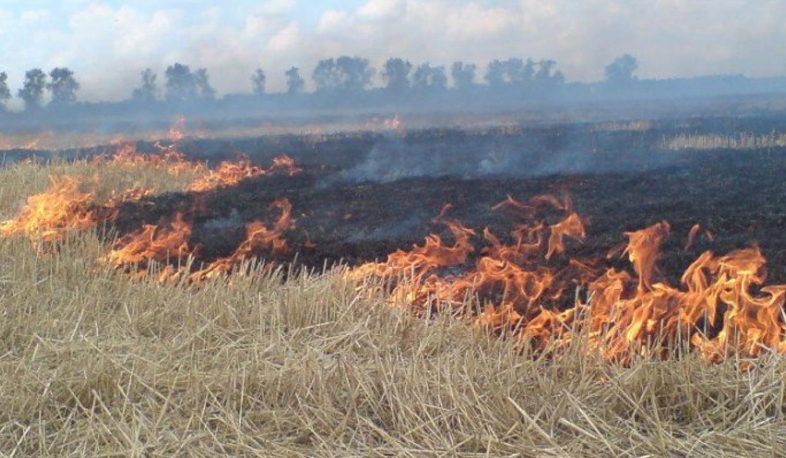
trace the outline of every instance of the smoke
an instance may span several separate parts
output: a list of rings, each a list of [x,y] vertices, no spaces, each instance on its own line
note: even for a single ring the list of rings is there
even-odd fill
[[[786,30],[779,19],[786,3],[782,0],[708,0],[653,2],[646,0],[601,0],[592,2],[527,0],[503,2],[463,0],[367,0],[354,5],[337,7],[338,2],[297,2],[290,0],[261,2],[237,1],[230,8],[203,1],[98,2],[11,2],[0,7],[0,51],[11,88],[20,88],[26,69],[68,66],[76,72],[84,86],[79,95],[88,101],[125,99],[146,66],[160,74],[173,62],[186,62],[198,68],[209,68],[218,94],[252,91],[249,76],[259,66],[267,71],[269,92],[286,90],[285,70],[294,65],[311,71],[319,60],[340,55],[358,55],[369,59],[372,67],[381,68],[389,56],[401,56],[413,62],[431,62],[438,67],[460,59],[481,65],[490,60],[514,56],[553,57],[571,80],[602,80],[604,66],[627,51],[642,60],[640,78],[744,72],[753,76],[768,76],[786,72],[786,48],[772,45],[786,41]]]
[[[327,187],[342,183],[360,183],[367,182],[384,183],[420,177],[458,177],[468,179],[488,176],[511,177],[532,177],[568,174],[614,173],[649,170],[674,164],[677,159],[675,155],[654,150],[650,145],[631,152],[631,144],[646,144],[647,132],[616,132],[567,127],[558,132],[548,131],[508,135],[492,132],[485,134],[472,134],[448,131],[442,136],[434,136],[422,141],[416,137],[391,134],[382,137],[371,149],[360,163],[323,181],[320,186]]]

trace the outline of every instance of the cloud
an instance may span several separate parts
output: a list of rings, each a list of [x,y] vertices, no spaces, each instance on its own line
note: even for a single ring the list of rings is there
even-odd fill
[[[400,18],[406,11],[406,4],[405,0],[370,0],[359,8],[357,12],[359,16],[367,19],[379,21],[386,20],[394,20]]]
[[[139,71],[149,66],[160,73],[174,61],[209,69],[212,81],[221,93],[250,91],[250,73],[260,65],[268,73],[270,90],[283,90],[285,69],[297,64],[307,76],[319,59],[344,54],[365,56],[378,68],[390,56],[401,56],[416,62],[447,64],[454,60],[472,61],[483,67],[491,59],[512,57],[554,58],[570,80],[593,80],[602,77],[603,67],[619,54],[632,53],[640,59],[642,77],[661,77],[741,72],[754,76],[785,74],[786,66],[786,30],[780,18],[786,7],[786,0],[450,0],[380,0],[304,2],[293,0],[235,0],[230,8],[205,0],[68,0],[61,2],[7,0],[0,9],[0,53],[12,87],[19,88],[25,69],[68,64],[82,83],[81,97],[89,100],[126,98],[139,79]]]

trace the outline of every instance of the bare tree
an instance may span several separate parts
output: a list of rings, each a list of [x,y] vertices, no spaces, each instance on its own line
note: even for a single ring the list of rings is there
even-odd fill
[[[287,93],[291,95],[298,94],[303,92],[305,86],[305,82],[301,76],[297,67],[292,67],[285,73],[287,81]]]
[[[253,93],[258,96],[265,95],[266,78],[266,74],[261,68],[256,70],[251,79],[253,86]]]
[[[132,95],[132,99],[138,102],[145,103],[151,103],[157,100],[158,97],[157,76],[149,67],[141,73],[142,85],[133,91]]]
[[[31,110],[39,109],[42,107],[44,91],[46,87],[46,74],[40,69],[31,69],[25,73],[25,79],[23,88],[18,91],[18,95],[25,103],[25,110]]]
[[[50,91],[52,95],[52,106],[67,106],[76,103],[76,91],[80,89],[80,84],[75,80],[73,71],[67,68],[63,67],[61,68],[54,68],[50,73],[50,82],[46,86]]]
[[[410,81],[409,77],[412,70],[413,66],[409,61],[398,58],[390,58],[385,62],[382,76],[386,83],[386,88],[391,91],[399,92],[408,90],[410,87]]]

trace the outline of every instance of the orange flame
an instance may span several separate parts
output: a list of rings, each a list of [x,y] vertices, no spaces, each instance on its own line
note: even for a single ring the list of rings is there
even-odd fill
[[[256,256],[266,253],[277,255],[283,254],[288,248],[286,241],[282,235],[294,227],[294,221],[291,215],[292,207],[288,200],[282,199],[274,202],[270,207],[280,209],[281,214],[272,229],[268,229],[264,223],[260,221],[250,223],[246,226],[247,238],[235,251],[231,256],[217,260],[205,268],[191,274],[189,278],[193,281],[203,280],[216,277],[231,272],[234,267],[240,264],[246,259],[252,256]]]
[[[637,355],[665,349],[681,340],[695,347],[705,359],[716,362],[731,354],[756,357],[768,351],[786,352],[786,325],[782,312],[786,296],[786,286],[765,286],[764,258],[758,248],[736,251],[720,258],[707,251],[687,269],[682,279],[683,289],[655,280],[660,249],[670,231],[669,223],[662,222],[645,229],[626,233],[629,240],[625,252],[636,275],[611,269],[599,275],[590,265],[572,259],[563,268],[549,268],[535,258],[546,260],[565,252],[564,238],[583,240],[586,234],[580,217],[572,211],[571,201],[544,196],[522,203],[510,197],[496,208],[513,208],[523,215],[533,216],[543,207],[566,212],[567,216],[559,223],[548,226],[540,222],[533,225],[519,225],[512,235],[516,243],[507,247],[486,228],[484,238],[491,246],[483,250],[472,268],[464,265],[473,248],[469,241],[470,230],[465,228],[454,247],[444,246],[436,235],[429,235],[425,245],[392,254],[385,263],[372,263],[361,266],[350,273],[352,278],[383,277],[393,280],[391,301],[407,300],[416,312],[456,307],[473,324],[499,332],[515,332],[520,339],[540,349],[565,347],[580,333],[588,344],[587,351],[599,351],[607,359],[627,363]],[[487,303],[479,313],[465,305],[471,296]],[[465,274],[440,274],[439,267],[464,266]],[[570,289],[577,290],[577,296],[565,305],[564,293]],[[583,286],[589,299],[582,302],[577,289]],[[462,256],[445,256],[458,247]],[[547,231],[549,243],[546,248],[544,242]]]
[[[293,159],[287,156],[281,156],[273,159],[273,165],[267,169],[251,164],[250,160],[246,157],[242,157],[236,162],[223,161],[215,171],[210,171],[205,175],[199,178],[189,186],[188,190],[194,192],[203,192],[227,186],[234,186],[246,179],[260,176],[277,171],[281,171],[291,176],[301,171]]]
[[[112,266],[139,265],[145,266],[151,261],[165,262],[181,259],[193,253],[188,241],[192,230],[190,224],[185,221],[183,215],[178,213],[170,224],[166,226],[152,225],[144,225],[142,229],[134,233],[126,235],[118,240],[112,250],[101,259]]]
[[[6,237],[19,234],[27,235],[33,240],[40,240],[49,242],[61,239],[69,231],[90,229],[96,225],[96,217],[91,205],[91,195],[79,190],[81,181],[75,178],[67,177],[59,178],[50,176],[51,186],[46,192],[29,197],[26,205],[15,219],[0,223],[0,236]]]

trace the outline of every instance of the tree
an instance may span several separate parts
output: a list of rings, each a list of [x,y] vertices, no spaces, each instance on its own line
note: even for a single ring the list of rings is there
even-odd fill
[[[447,88],[447,78],[444,66],[432,67],[429,63],[425,63],[417,67],[413,75],[413,88],[420,90],[430,90],[428,91],[443,90]]]
[[[370,85],[375,72],[370,66],[368,60],[357,57],[342,56],[337,59],[325,59],[320,61],[314,70],[312,77],[319,92],[340,90],[346,92],[361,92]]]
[[[209,81],[209,77],[206,68],[200,68],[194,73],[194,77],[199,97],[206,100],[214,100],[216,95],[216,91],[211,85]]]
[[[538,69],[534,77],[536,81],[552,85],[558,85],[564,83],[564,76],[560,70],[556,70],[556,61],[552,60],[542,60],[538,62]]]
[[[451,75],[455,85],[458,89],[463,90],[467,89],[473,86],[474,84],[476,69],[476,65],[472,64],[466,64],[460,61],[454,62],[451,68]]]
[[[152,70],[148,68],[141,73],[142,86],[134,90],[132,94],[132,100],[143,103],[151,103],[156,101],[158,97],[157,76]]]
[[[196,81],[188,65],[176,63],[167,68],[165,72],[166,82],[166,99],[171,102],[182,102],[195,99],[197,95],[197,90]]]
[[[341,56],[336,60],[336,64],[339,70],[341,77],[341,88],[346,91],[350,91],[359,92],[365,90],[371,83],[375,73],[374,69],[370,65],[368,60],[358,57]]]
[[[413,66],[410,62],[399,58],[391,58],[386,61],[382,75],[382,76],[386,83],[386,88],[391,91],[398,92],[407,91],[410,87],[410,81],[409,76],[412,70]]]
[[[330,58],[331,59],[324,59],[319,61],[312,74],[312,79],[316,85],[316,89],[318,92],[322,92],[336,89],[340,85],[341,79],[338,68],[334,59]]]
[[[186,102],[200,99],[210,100],[214,99],[216,92],[210,84],[207,70],[203,68],[199,69],[192,73],[191,69],[186,65],[175,63],[167,68],[165,75],[167,80],[166,85],[167,92],[166,97],[168,101],[177,102]]]
[[[291,95],[298,94],[303,92],[305,86],[305,82],[299,73],[299,69],[296,67],[292,67],[285,73],[287,81],[286,80],[287,88],[287,93]]]
[[[5,109],[5,105],[11,97],[11,93],[8,87],[7,82],[7,74],[4,72],[0,72],[0,110]]]
[[[73,71],[67,68],[63,67],[61,68],[54,68],[50,73],[50,82],[46,86],[50,91],[52,95],[52,106],[67,106],[76,103],[76,91],[80,89],[80,84],[75,80]]]
[[[25,103],[25,109],[30,110],[41,109],[43,100],[43,94],[46,87],[46,74],[40,69],[33,69],[26,72],[23,88],[18,91],[18,95]]]
[[[535,64],[530,58],[526,62],[519,58],[510,58],[504,61],[498,60],[494,60],[488,64],[487,71],[485,78],[490,87],[498,88],[511,85],[516,86],[522,86],[532,81],[535,74]]]
[[[261,68],[256,70],[251,79],[253,86],[253,93],[258,96],[265,95],[266,76],[265,72]]]
[[[607,82],[614,84],[624,84],[636,80],[634,73],[638,68],[639,64],[636,58],[629,54],[625,54],[617,58],[611,63],[605,67],[605,77]]]

